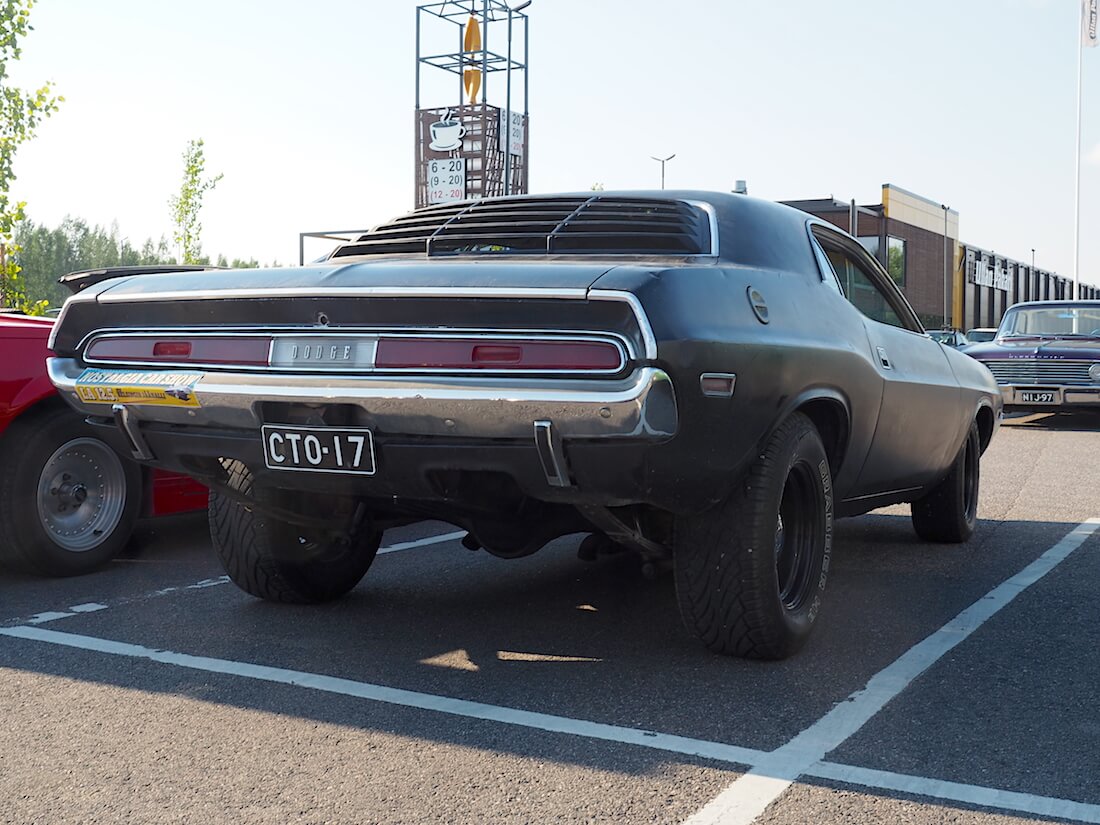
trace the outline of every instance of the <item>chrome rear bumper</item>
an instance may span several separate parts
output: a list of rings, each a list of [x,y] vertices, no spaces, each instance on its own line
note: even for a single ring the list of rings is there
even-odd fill
[[[127,404],[128,414],[138,421],[238,429],[259,429],[264,422],[263,405],[269,402],[314,406],[349,405],[359,408],[364,424],[384,433],[478,439],[532,439],[534,421],[549,421],[562,439],[597,439],[622,438],[664,441],[677,433],[678,415],[674,389],[667,373],[654,367],[643,367],[623,379],[555,379],[464,377],[452,378],[308,375],[302,374],[207,372],[192,386],[199,405],[193,408]],[[71,406],[90,416],[112,416],[112,404],[83,402],[76,394],[76,384],[84,368],[76,359],[55,357],[48,360],[49,377]],[[170,375],[175,372],[146,368],[135,370],[145,376]]]

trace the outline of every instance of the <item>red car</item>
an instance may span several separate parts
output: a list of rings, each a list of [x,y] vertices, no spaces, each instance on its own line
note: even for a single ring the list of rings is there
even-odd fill
[[[44,575],[73,575],[87,572],[107,562],[124,547],[139,516],[176,514],[205,508],[208,491],[188,477],[156,471],[151,473],[119,456],[93,433],[80,416],[61,400],[46,375],[47,342],[54,320],[6,313],[0,314],[0,561]]]

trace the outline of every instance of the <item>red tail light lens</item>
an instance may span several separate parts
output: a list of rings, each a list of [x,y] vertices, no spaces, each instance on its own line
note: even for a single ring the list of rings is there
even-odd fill
[[[497,345],[474,345],[472,352],[472,359],[474,363],[489,364],[516,364],[521,362],[523,358],[523,347],[516,345],[505,346]]]
[[[607,341],[573,341],[396,337],[383,337],[379,340],[375,362],[376,369],[500,370],[549,371],[588,371],[613,372],[623,367],[623,357],[620,348]]]
[[[106,336],[92,341],[85,353],[85,359],[92,362],[155,363],[258,367],[267,366],[271,342],[271,337],[219,336],[204,336],[185,339],[177,338],[168,339],[154,336]]]
[[[190,358],[192,349],[191,343],[187,341],[159,341],[154,344],[152,353],[154,357],[175,357]]]

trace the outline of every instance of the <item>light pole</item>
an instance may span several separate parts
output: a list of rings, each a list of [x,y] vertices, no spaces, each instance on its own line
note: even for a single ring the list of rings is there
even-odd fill
[[[521,11],[531,5],[534,0],[526,0],[514,7],[508,4],[507,59],[506,82],[505,141],[505,162],[504,166],[505,180],[505,195],[510,195],[512,190],[511,171],[511,136],[512,132],[511,117],[511,87],[512,65],[512,33],[513,13]],[[524,63],[526,64],[527,58],[525,53]]]
[[[1025,294],[1024,300],[1030,300],[1030,285],[1035,279],[1035,248],[1031,248],[1031,270],[1027,278],[1025,285],[1024,296]]]
[[[651,159],[658,161],[661,165],[661,189],[665,190],[665,164],[676,156],[675,153],[665,158],[659,158],[651,155]]]
[[[945,204],[941,204],[944,214],[943,266],[944,301],[943,312],[944,322],[943,320],[944,329],[948,329],[949,272],[948,265],[948,225],[949,207]]]

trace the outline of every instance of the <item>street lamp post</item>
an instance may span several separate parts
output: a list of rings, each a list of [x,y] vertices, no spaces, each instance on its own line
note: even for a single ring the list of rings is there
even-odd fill
[[[943,284],[944,288],[943,321],[944,329],[948,329],[948,322],[949,280],[948,257],[948,225],[949,207],[945,204],[941,204],[944,214],[943,266]]]
[[[676,156],[675,153],[665,158],[659,158],[655,156],[651,156],[652,160],[658,161],[661,165],[661,189],[665,190],[665,164]]]
[[[508,4],[507,34],[506,102],[505,121],[505,161],[504,165],[505,185],[505,194],[510,195],[512,191],[511,146],[511,94],[513,13],[521,11],[531,5],[534,0],[526,0],[514,7]]]

